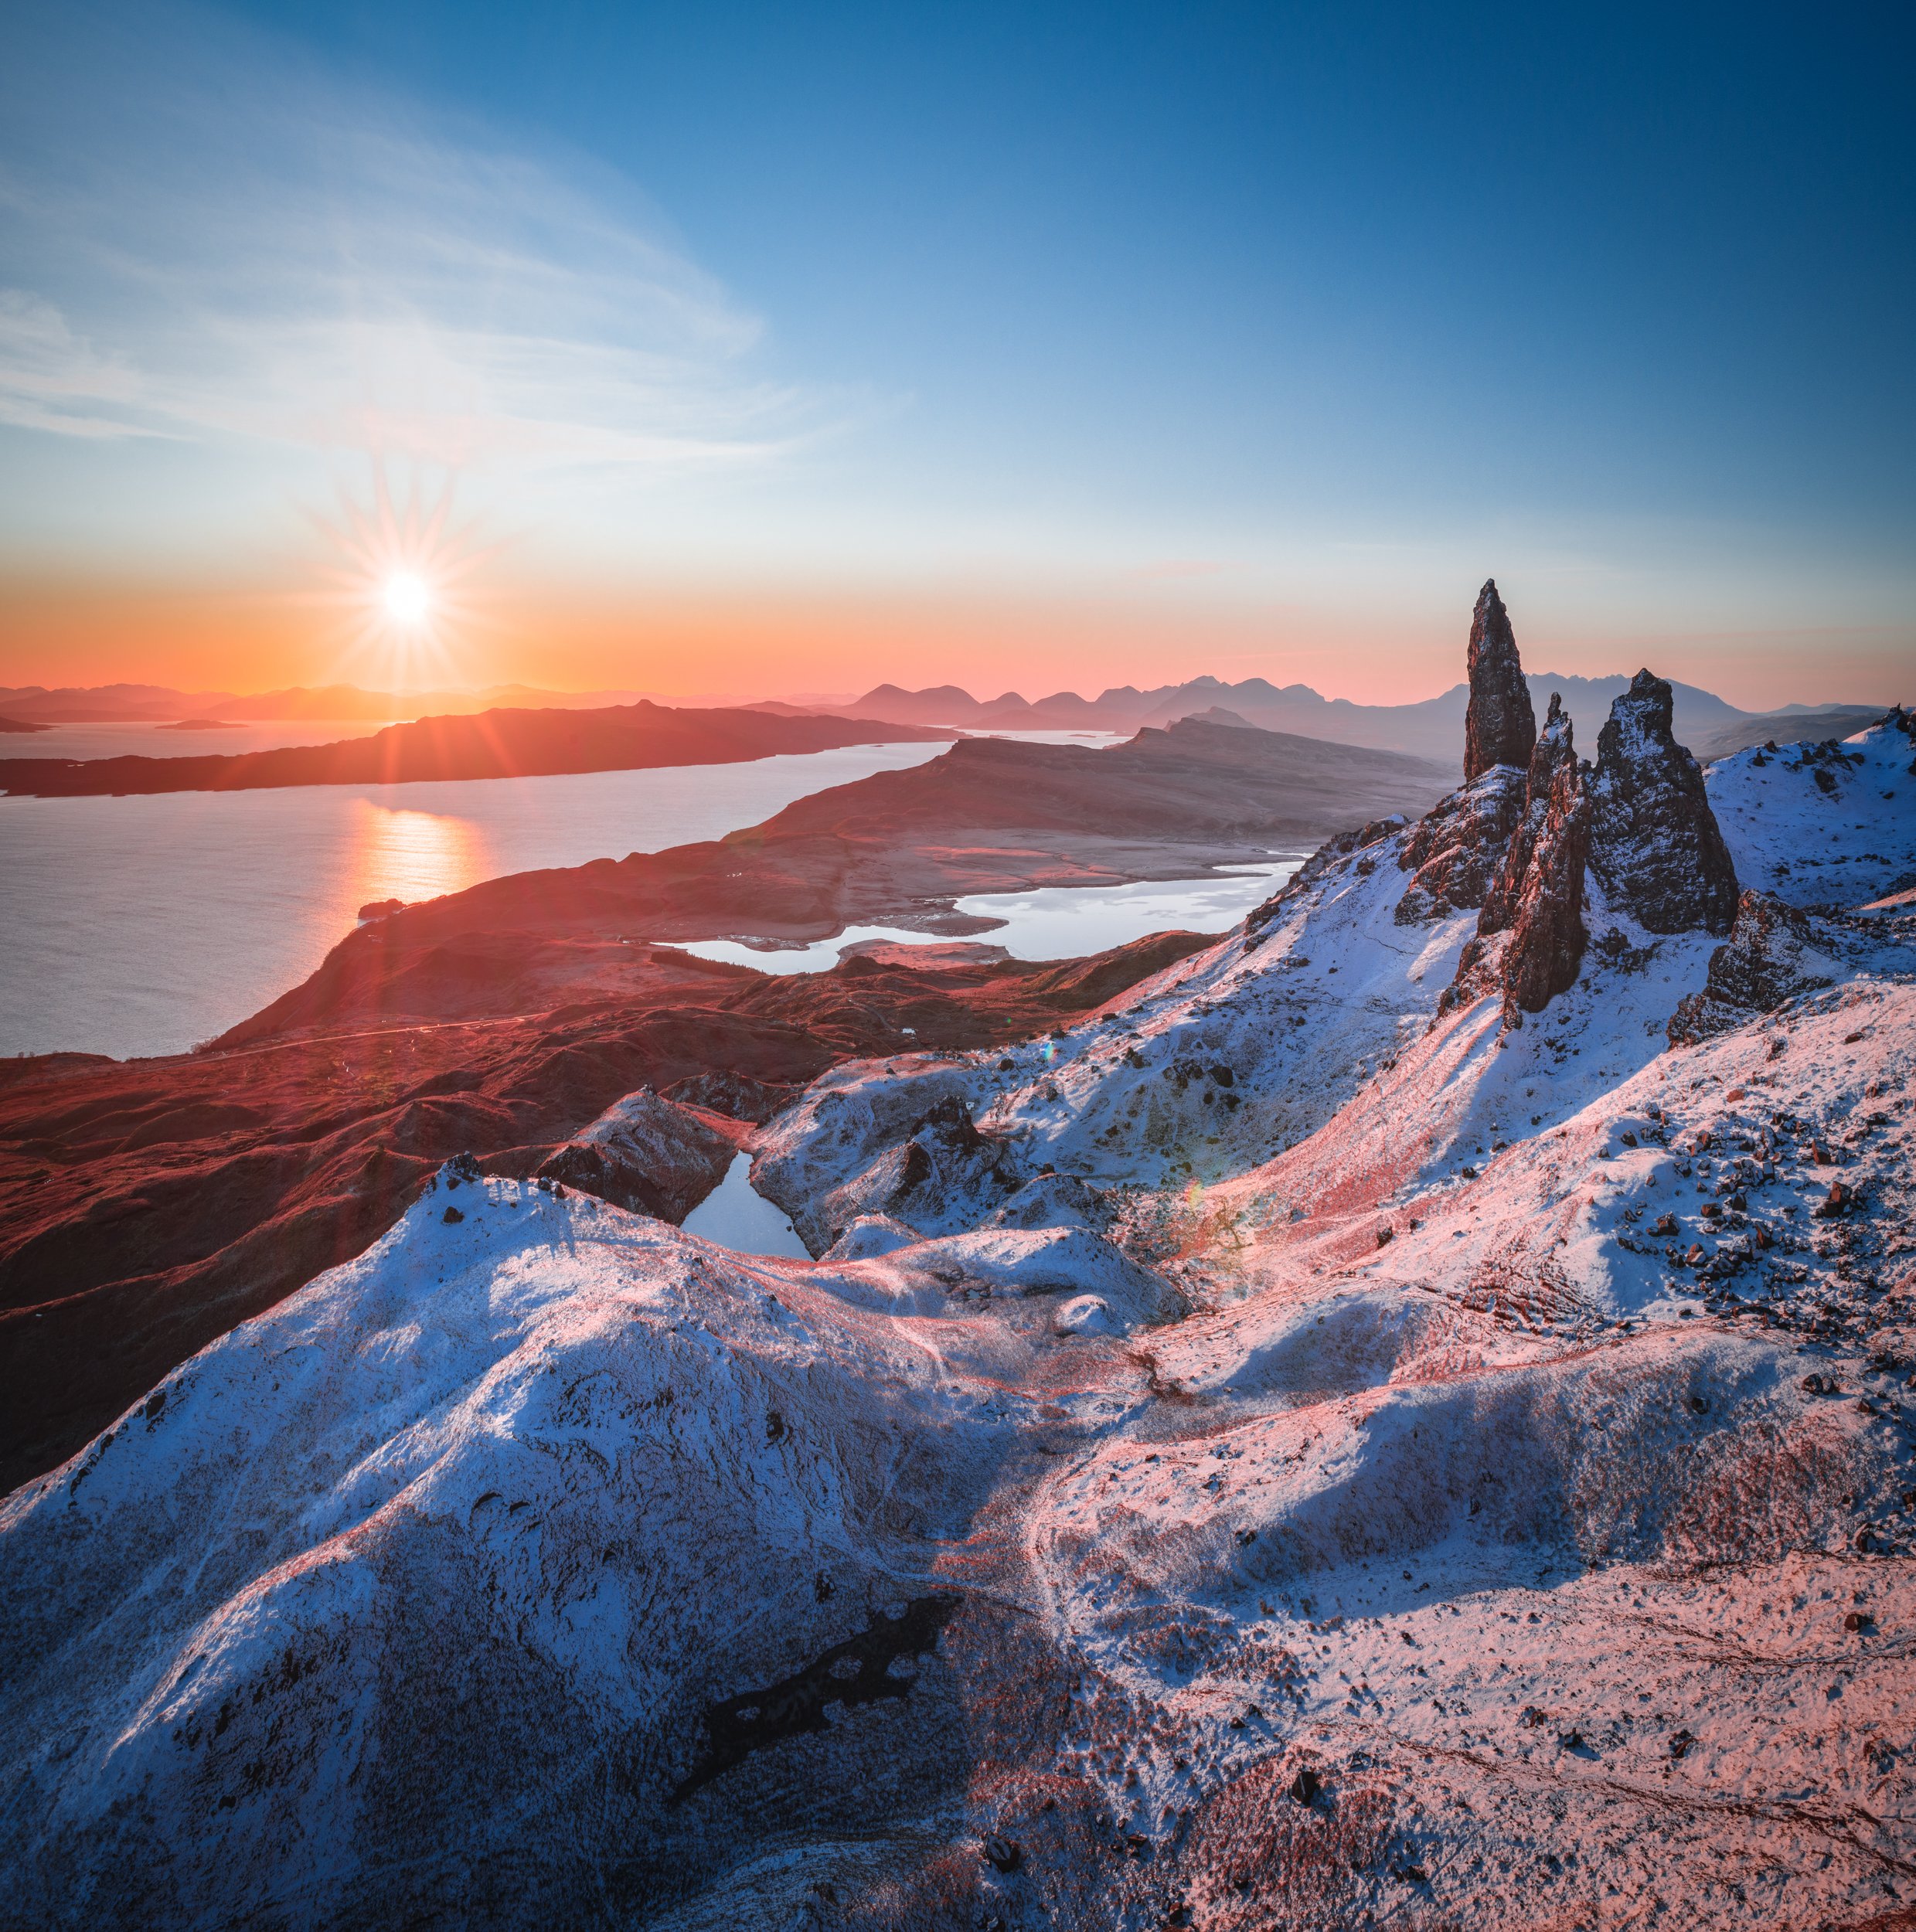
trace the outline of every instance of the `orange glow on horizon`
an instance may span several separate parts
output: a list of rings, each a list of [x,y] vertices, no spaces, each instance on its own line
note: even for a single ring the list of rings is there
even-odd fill
[[[406,536],[401,543],[349,553],[325,594],[151,578],[103,581],[98,573],[0,574],[0,685],[162,683],[188,692],[245,692],[349,683],[379,690],[475,689],[514,683],[555,691],[633,690],[666,696],[759,698],[794,692],[857,692],[886,681],[913,688],[955,682],[981,698],[1171,684],[1206,673],[1230,682],[1256,676],[1369,704],[1399,704],[1434,696],[1462,681],[1469,603],[1438,618],[1375,618],[1284,607],[1169,607],[1155,596],[853,591],[682,585],[558,589],[477,570],[490,556],[462,539],[436,549]],[[1596,676],[1649,665],[1753,710],[1793,701],[1893,702],[1901,666],[1878,649],[1796,634],[1698,642],[1543,636],[1519,617],[1526,661],[1541,670]],[[396,577],[411,574],[424,586],[430,608],[418,622],[400,622],[385,594]]]

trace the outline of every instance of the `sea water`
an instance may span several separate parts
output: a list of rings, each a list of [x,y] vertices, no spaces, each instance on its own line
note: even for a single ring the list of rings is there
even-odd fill
[[[428,899],[503,875],[713,838],[762,820],[812,792],[939,756],[944,743],[866,745],[727,764],[504,779],[56,799],[0,797],[0,1053],[78,1050],[128,1057],[180,1052],[235,1025],[308,977],[370,901]],[[1273,854],[1271,863],[1181,881],[973,896],[959,910],[1002,922],[978,937],[1027,960],[1078,957],[1169,927],[1223,932],[1279,886],[1302,856]],[[80,726],[0,740],[0,757],[168,755],[205,748],[243,751],[366,735],[376,726],[298,721],[190,735],[128,725]],[[862,938],[924,943],[921,932],[859,926],[811,946],[767,951],[720,940],[686,949],[774,972],[824,970]],[[1115,733],[1064,732],[1001,734],[1095,747],[1115,742]]]
[[[372,900],[428,899],[499,876],[710,839],[762,820],[811,792],[926,761],[948,748],[936,742],[871,745],[724,764],[504,779],[76,798],[0,798],[0,1053],[85,1050],[124,1057],[180,1052],[233,1026],[306,978]],[[7,737],[0,755],[55,756],[111,755],[106,742],[176,750],[185,735],[120,726]],[[261,748],[257,739],[315,742],[311,723],[246,734],[238,749]]]

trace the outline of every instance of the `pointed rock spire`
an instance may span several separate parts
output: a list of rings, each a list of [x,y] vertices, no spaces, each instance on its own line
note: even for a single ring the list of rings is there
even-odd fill
[[[1652,933],[1671,934],[1700,928],[1720,936],[1729,934],[1736,921],[1739,893],[1734,867],[1709,802],[1700,766],[1673,738],[1672,686],[1644,668],[1615,701],[1599,736],[1597,760],[1588,791],[1591,801],[1589,865],[1612,904]]]
[[[1487,935],[1509,928],[1515,922],[1534,849],[1549,818],[1553,787],[1560,770],[1568,769],[1574,782],[1577,765],[1571,718],[1563,710],[1560,694],[1551,694],[1547,719],[1533,748],[1527,775],[1524,815],[1513,834],[1503,864],[1485,900],[1479,926],[1479,934]]]
[[[1445,1007],[1458,1005],[1501,986],[1507,1007],[1535,1013],[1577,981],[1589,938],[1582,915],[1590,815],[1582,767],[1575,756],[1571,720],[1554,693],[1530,762],[1524,811],[1482,906],[1476,936],[1465,946]],[[1499,948],[1492,936],[1508,932]]]
[[[1537,738],[1533,706],[1523,674],[1510,620],[1493,580],[1485,582],[1475,606],[1468,646],[1468,668],[1470,694],[1465,721],[1465,774],[1468,784],[1498,765],[1523,770],[1528,766]]]

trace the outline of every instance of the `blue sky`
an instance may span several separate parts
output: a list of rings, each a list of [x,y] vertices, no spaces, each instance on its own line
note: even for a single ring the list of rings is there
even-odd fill
[[[1460,614],[1492,571],[1560,669],[1629,669],[1642,654],[1743,702],[1897,694],[1916,641],[1916,402],[1910,16],[1886,7],[923,6],[398,5],[105,9],[27,6],[13,16],[0,148],[12,366],[0,355],[1,561],[37,577],[155,567],[251,587],[300,574],[315,502],[361,488],[368,459],[455,477],[515,609],[546,592],[613,613],[752,603],[737,676],[761,676],[781,599],[812,614],[792,625],[789,686],[855,683],[903,634],[924,674],[1045,684],[1251,670],[1349,691],[1453,682]],[[859,608],[856,643],[818,658],[821,613]]]

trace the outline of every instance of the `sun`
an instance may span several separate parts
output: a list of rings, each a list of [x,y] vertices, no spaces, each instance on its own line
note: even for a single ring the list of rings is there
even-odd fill
[[[387,577],[382,586],[381,599],[387,615],[397,624],[408,627],[421,625],[429,616],[432,604],[431,589],[424,577],[413,572],[399,572]]]
[[[448,474],[433,490],[417,474],[403,501],[395,498],[383,461],[375,461],[369,502],[341,487],[336,516],[308,512],[331,555],[318,566],[327,584],[303,600],[336,611],[340,648],[333,675],[383,692],[403,692],[450,688],[461,682],[460,658],[474,634],[496,627],[474,582],[502,548],[499,541],[481,543],[476,525],[453,526],[454,477]]]

